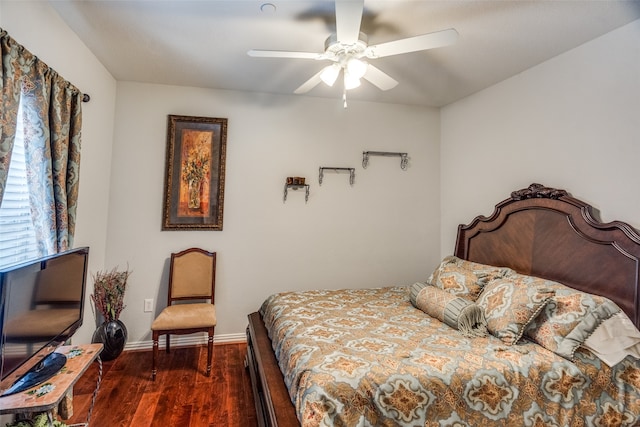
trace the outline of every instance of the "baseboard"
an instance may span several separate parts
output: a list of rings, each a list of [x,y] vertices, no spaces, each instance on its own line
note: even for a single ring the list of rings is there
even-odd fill
[[[174,347],[186,346],[203,345],[207,345],[207,336],[204,334],[193,334],[189,335],[171,335],[171,346]],[[246,335],[243,333],[239,333],[233,334],[214,335],[214,344],[225,344],[246,342]],[[124,349],[125,351],[130,350],[149,350],[153,348],[153,343],[152,339],[147,341],[127,342]],[[160,348],[164,348],[165,344],[165,337],[161,336],[159,342]]]

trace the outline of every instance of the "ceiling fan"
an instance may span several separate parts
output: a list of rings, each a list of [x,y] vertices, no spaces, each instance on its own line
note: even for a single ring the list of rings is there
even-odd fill
[[[383,57],[435,48],[452,44],[457,40],[458,34],[454,28],[375,45],[368,45],[368,38],[360,29],[364,5],[364,0],[336,0],[335,6],[336,20],[336,33],[326,39],[324,52],[320,53],[253,49],[248,51],[248,55],[253,57],[325,60],[332,62],[309,79],[296,89],[294,93],[299,94],[306,93],[322,82],[330,86],[334,84],[342,71],[344,85],[343,98],[346,108],[346,91],[360,86],[362,78],[370,82],[381,90],[390,90],[398,84],[396,80],[367,61]]]

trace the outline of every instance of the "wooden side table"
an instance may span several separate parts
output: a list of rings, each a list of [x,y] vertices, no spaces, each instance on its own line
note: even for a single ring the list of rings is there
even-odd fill
[[[60,347],[55,351],[66,355],[67,361],[64,367],[54,376],[45,382],[25,391],[8,396],[0,397],[0,414],[16,414],[28,416],[42,412],[53,414],[57,411],[63,419],[69,419],[73,414],[73,387],[92,362],[97,359],[102,349],[102,344],[89,344],[85,345],[72,345]]]

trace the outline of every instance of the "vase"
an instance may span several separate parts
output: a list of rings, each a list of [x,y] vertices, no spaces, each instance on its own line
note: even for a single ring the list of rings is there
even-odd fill
[[[118,320],[104,321],[95,331],[92,338],[92,343],[103,343],[103,349],[100,354],[101,359],[107,361],[117,358],[123,350],[127,340],[128,334],[126,327],[122,321]]]
[[[202,180],[190,180],[188,184],[188,205],[189,209],[200,209],[202,192]]]

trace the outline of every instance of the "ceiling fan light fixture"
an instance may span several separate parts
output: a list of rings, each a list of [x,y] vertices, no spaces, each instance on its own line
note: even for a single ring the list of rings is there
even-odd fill
[[[348,70],[345,70],[344,77],[344,86],[346,90],[350,90],[359,87],[361,83],[359,78],[355,76],[350,74]]]
[[[357,58],[350,58],[346,65],[346,69],[349,74],[355,78],[359,79],[363,77],[367,70],[367,66],[368,66],[367,62],[361,60]]]
[[[325,67],[320,75],[321,80],[328,86],[332,87],[338,77],[341,67],[335,63],[326,67]]]

